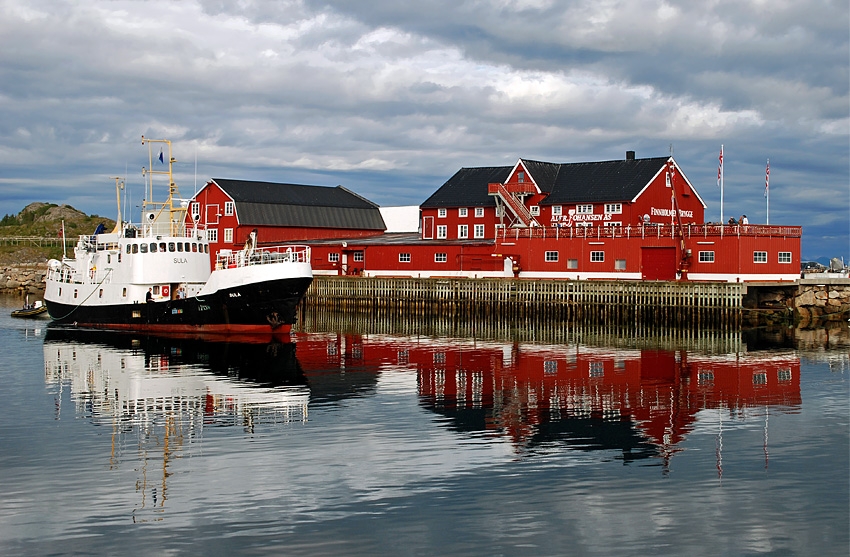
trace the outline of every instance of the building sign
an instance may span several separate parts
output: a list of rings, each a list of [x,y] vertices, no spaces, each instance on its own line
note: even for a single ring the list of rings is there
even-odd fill
[[[674,211],[668,208],[666,209],[660,209],[655,207],[651,207],[650,212],[650,216],[658,216],[669,217],[673,215]],[[693,211],[679,209],[679,217],[688,218],[693,218]]]
[[[568,210],[568,215],[552,215],[551,222],[553,225],[565,227],[572,227],[573,223],[577,223],[599,221],[610,221],[612,217],[612,214],[593,213],[589,214],[576,214],[576,210],[574,208]]]

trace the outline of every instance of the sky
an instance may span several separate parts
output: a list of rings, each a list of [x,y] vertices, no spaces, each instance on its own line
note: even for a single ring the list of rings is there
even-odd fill
[[[186,0],[180,1],[0,0],[0,214],[16,214],[31,201],[69,204],[87,213],[117,217],[114,175],[125,178],[127,216],[137,221],[149,152],[140,137],[171,140],[176,184],[185,198],[212,177],[346,187],[382,206],[418,205],[462,167],[511,166],[520,158],[562,163],[622,159],[630,149],[640,158],[672,155],[707,204],[706,220],[719,221],[718,155],[724,146],[723,217],[747,215],[751,224],[766,223],[765,170],[770,159],[769,224],[803,225],[802,259],[850,258],[850,7],[846,0],[678,0],[436,0],[425,2],[330,0]]]

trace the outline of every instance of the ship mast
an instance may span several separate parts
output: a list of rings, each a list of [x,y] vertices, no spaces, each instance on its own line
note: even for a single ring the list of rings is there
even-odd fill
[[[142,145],[147,144],[149,148],[149,165],[147,169],[143,168],[143,175],[152,174],[168,175],[169,191],[167,200],[163,203],[156,203],[152,201],[153,195],[153,175],[150,181],[150,191],[146,193],[146,198],[143,203],[143,212],[150,210],[156,211],[156,220],[167,211],[170,231],[170,236],[177,236],[187,208],[179,206],[175,207],[174,202],[175,198],[179,199],[179,193],[172,175],[173,163],[178,162],[171,155],[171,142],[167,140],[160,140],[148,139],[142,136]],[[153,143],[159,143],[167,145],[168,170],[153,170]],[[163,147],[158,158],[161,164],[165,164]]]
[[[121,205],[120,202],[120,190],[124,188],[124,181],[119,177],[109,177],[116,180],[116,196],[118,215],[116,221],[116,225],[112,233],[120,233],[122,230]]]

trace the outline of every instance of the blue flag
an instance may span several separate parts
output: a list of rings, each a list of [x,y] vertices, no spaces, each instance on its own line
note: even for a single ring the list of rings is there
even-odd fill
[[[161,151],[159,155],[159,159],[160,163],[164,163],[163,156],[163,151],[161,148]]]

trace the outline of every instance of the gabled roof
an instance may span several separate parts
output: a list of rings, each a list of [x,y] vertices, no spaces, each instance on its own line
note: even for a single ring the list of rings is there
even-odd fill
[[[385,225],[377,205],[341,186],[332,187],[225,179],[211,180],[234,201],[240,224],[247,225],[364,229],[371,230],[385,230]]]
[[[553,163],[523,159],[519,159],[541,191],[549,195],[538,204],[549,205],[580,203],[625,202],[632,201],[664,167],[670,157],[576,163]],[[505,183],[514,166],[494,167],[462,168],[422,204],[423,208],[478,206],[488,206],[495,205],[494,197],[488,195],[488,183]]]

